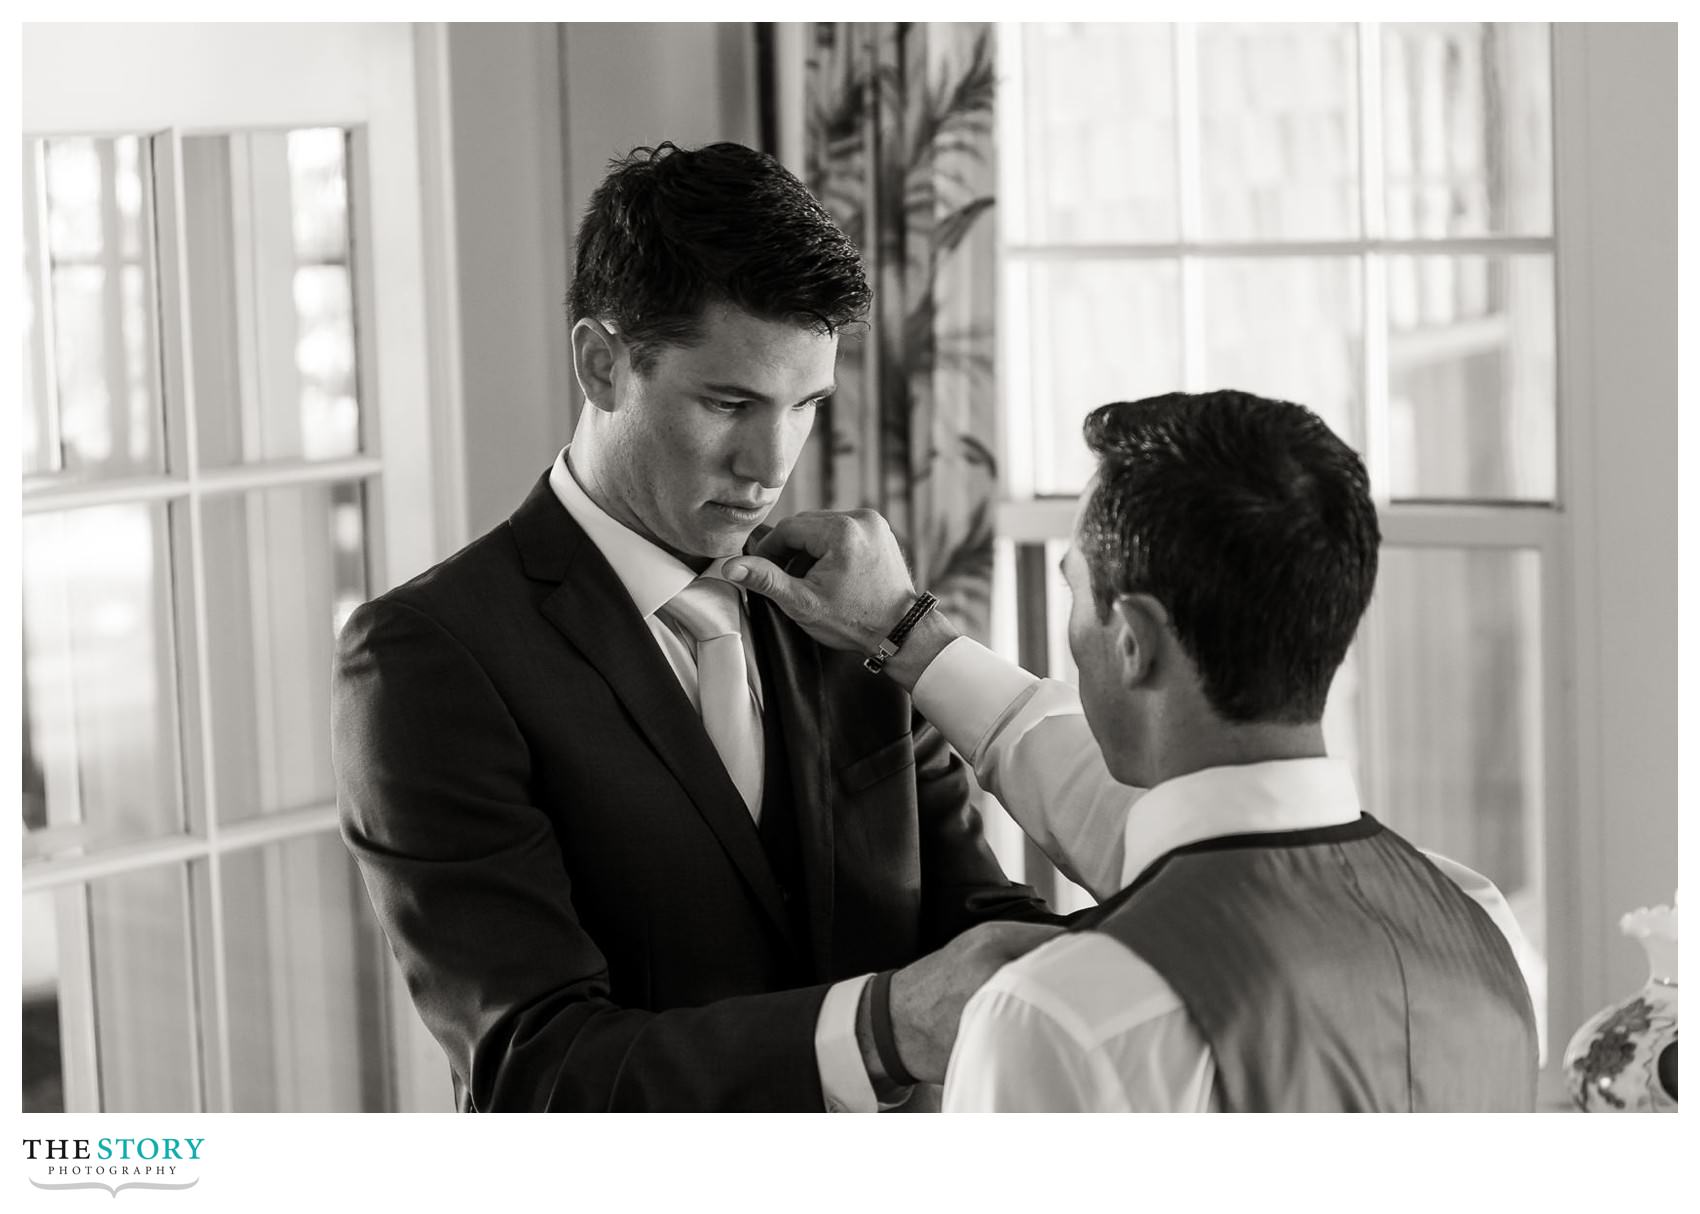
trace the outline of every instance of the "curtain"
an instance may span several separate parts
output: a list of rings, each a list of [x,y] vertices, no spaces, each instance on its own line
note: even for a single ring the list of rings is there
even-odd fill
[[[840,343],[836,393],[821,416],[807,474],[817,482],[814,504],[833,510],[870,506],[888,518],[911,561],[918,587],[932,591],[962,630],[986,640],[989,620],[997,441],[994,340],[996,273],[993,27],[987,23],[816,23],[807,37],[805,181],[863,252],[875,301],[865,330],[846,332]]]

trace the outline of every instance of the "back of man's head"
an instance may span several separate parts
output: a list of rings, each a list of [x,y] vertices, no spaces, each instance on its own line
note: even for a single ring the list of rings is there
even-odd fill
[[[1296,404],[1225,390],[1108,404],[1092,412],[1085,424],[1086,441],[1100,459],[1096,488],[1082,511],[1077,540],[1087,564],[1100,621],[1117,596],[1145,592],[1164,605],[1177,640],[1199,671],[1204,696],[1218,716],[1236,723],[1302,723],[1320,720],[1334,673],[1343,660],[1374,588],[1380,533],[1363,463],[1313,412]]]
[[[770,156],[728,141],[687,150],[665,141],[655,148],[641,147],[611,164],[609,173],[591,197],[578,231],[575,272],[568,300],[571,322],[590,317],[613,322],[631,351],[634,371],[646,373],[661,345],[691,345],[698,339],[703,308],[710,303],[727,303],[763,319],[791,322],[821,333],[833,333],[864,316],[871,299],[858,250],[798,179]]]

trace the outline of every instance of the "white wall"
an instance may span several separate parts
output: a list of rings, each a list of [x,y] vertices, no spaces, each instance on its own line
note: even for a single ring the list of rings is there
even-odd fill
[[[1627,909],[1670,901],[1677,879],[1677,501],[1676,474],[1677,66],[1675,25],[1555,25],[1558,142],[1559,331],[1565,458],[1564,497],[1574,536],[1573,561],[1566,575],[1574,685],[1566,690],[1577,800],[1574,830],[1554,831],[1554,887],[1573,897],[1580,971],[1554,992],[1553,1025],[1566,1034],[1582,1017],[1640,985],[1647,970],[1638,946],[1618,935],[1617,920]]]
[[[569,237],[565,220],[559,48],[554,24],[453,24],[448,27],[448,61],[461,348],[461,373],[467,538],[481,534],[511,514],[570,434],[564,301],[569,273]]]
[[[747,23],[568,23],[560,26],[566,89],[568,203],[574,225],[611,159],[635,147],[670,140],[684,147],[726,139],[754,146],[758,143],[752,29]]]

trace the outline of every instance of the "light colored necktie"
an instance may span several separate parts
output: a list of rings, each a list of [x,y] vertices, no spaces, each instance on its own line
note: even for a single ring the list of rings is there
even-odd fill
[[[695,641],[699,710],[706,731],[753,818],[759,822],[763,779],[763,744],[760,713],[750,686],[741,625],[741,608],[737,589],[729,583],[712,577],[698,577],[662,608]]]

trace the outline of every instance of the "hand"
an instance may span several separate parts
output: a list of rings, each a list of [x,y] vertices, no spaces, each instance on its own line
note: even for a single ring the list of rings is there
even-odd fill
[[[771,599],[816,641],[831,648],[871,654],[914,602],[917,593],[899,545],[887,522],[875,511],[865,509],[848,512],[806,512],[785,519],[760,539],[753,554],[726,561],[723,576]],[[804,577],[791,576],[782,568],[802,556],[813,560]]]
[[[996,921],[976,925],[944,947],[897,971],[892,977],[890,993],[893,1028],[900,1058],[914,1077],[924,1082],[942,1082],[966,1002],[999,968],[1049,940],[1065,929],[1058,925]]]

